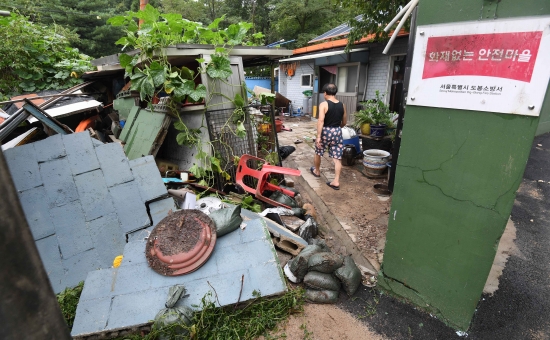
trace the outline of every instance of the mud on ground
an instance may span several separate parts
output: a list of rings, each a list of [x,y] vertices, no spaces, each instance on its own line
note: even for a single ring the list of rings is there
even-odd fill
[[[387,184],[387,177],[376,179],[367,178],[363,173],[362,159],[356,159],[356,164],[352,166],[343,166],[340,181],[340,190],[336,191],[326,185],[325,182],[334,179],[334,164],[326,152],[321,161],[321,178],[315,178],[309,174],[309,168],[313,165],[314,149],[313,143],[316,132],[316,122],[307,117],[290,118],[284,117],[284,126],[293,130],[278,133],[279,146],[289,145],[297,149],[282,164],[294,164],[302,170],[302,176],[327,206],[332,214],[336,217],[351,239],[361,251],[362,255],[378,270],[382,260],[387,230],[389,209],[391,204],[391,197],[377,195],[373,190],[373,186],[378,183]],[[312,203],[310,198],[306,195],[303,188],[296,188],[301,192],[305,202]],[[332,245],[333,251],[338,252],[339,245]],[[332,240],[326,239],[329,246]]]

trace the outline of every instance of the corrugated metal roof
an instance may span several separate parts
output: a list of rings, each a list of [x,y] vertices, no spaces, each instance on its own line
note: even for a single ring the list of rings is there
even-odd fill
[[[336,27],[309,41],[308,43],[311,43],[327,39],[334,37],[348,34],[352,28],[345,23]],[[360,21],[362,21],[363,15],[359,15],[355,17],[355,20]]]

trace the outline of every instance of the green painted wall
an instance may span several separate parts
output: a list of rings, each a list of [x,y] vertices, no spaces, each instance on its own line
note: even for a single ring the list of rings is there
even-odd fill
[[[379,279],[379,286],[428,310],[453,327],[464,330],[468,328],[492,264],[499,241],[511,211],[517,189],[521,181],[532,143],[540,118],[495,113],[408,106],[402,138],[383,264]],[[492,1],[474,0],[421,0],[417,20],[418,25],[477,20],[493,20],[501,18],[550,14],[550,2],[546,0],[517,1],[513,0]],[[545,125],[550,130],[550,101],[548,91],[543,109]]]

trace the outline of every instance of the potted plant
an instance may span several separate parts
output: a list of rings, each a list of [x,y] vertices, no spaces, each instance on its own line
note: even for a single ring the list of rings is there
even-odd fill
[[[360,130],[362,135],[370,135],[371,131],[370,126],[373,122],[373,120],[370,113],[366,110],[363,109],[354,113],[354,121],[352,125],[352,127],[356,130]]]
[[[362,102],[363,108],[360,112],[364,112],[371,118],[372,122],[370,125],[371,136],[380,138],[386,136],[386,127],[393,127],[393,123],[392,118],[396,113],[390,111],[388,107],[383,101],[383,96],[380,95],[379,91],[376,91],[376,98],[370,100],[366,102]]]

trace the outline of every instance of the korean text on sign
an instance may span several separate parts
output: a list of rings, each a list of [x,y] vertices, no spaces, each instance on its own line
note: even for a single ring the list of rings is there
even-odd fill
[[[530,83],[542,35],[541,31],[535,32],[502,33],[437,37],[429,37],[427,45],[426,56],[422,79],[459,75],[484,76],[512,79]]]

